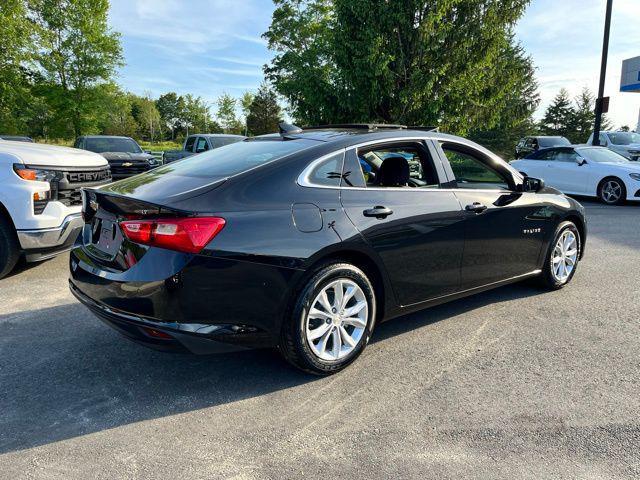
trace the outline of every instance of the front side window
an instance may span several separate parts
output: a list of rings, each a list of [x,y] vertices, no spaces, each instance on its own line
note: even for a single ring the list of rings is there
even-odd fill
[[[442,146],[443,150],[449,162],[454,174],[458,188],[479,189],[508,189],[508,182],[500,173],[487,166],[484,162],[468,153],[456,150],[446,146]]]
[[[400,144],[360,148],[357,152],[358,163],[367,187],[439,187],[439,181],[431,160],[425,148],[421,145],[413,143],[404,145]]]

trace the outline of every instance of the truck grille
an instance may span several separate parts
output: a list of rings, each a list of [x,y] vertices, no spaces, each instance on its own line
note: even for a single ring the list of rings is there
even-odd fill
[[[51,182],[51,201],[58,201],[67,206],[82,206],[81,189],[84,187],[96,187],[110,182],[112,178],[109,166],[104,167],[90,168],[66,168],[54,169],[61,171],[57,180]],[[34,214],[38,215],[43,213],[49,200],[34,200]]]
[[[144,163],[140,162],[126,167],[121,165],[113,164],[111,166],[111,172],[113,176],[130,176],[148,171],[150,168],[149,164],[145,162]]]
[[[58,201],[62,203],[67,206],[73,206],[82,205],[81,189],[77,189],[69,190],[58,190]]]

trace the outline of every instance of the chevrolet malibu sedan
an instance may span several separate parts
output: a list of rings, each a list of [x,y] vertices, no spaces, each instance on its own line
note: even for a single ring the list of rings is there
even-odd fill
[[[301,129],[285,124],[277,134],[248,139],[99,188],[84,190],[84,228],[70,256],[70,287],[73,294],[103,321],[133,341],[159,349],[203,353],[261,347],[276,347],[290,363],[308,372],[325,375],[341,370],[361,355],[378,323],[441,303],[525,279],[535,279],[549,289],[560,289],[570,282],[583,255],[587,229],[583,206],[533,178],[527,178],[489,151],[465,139],[424,129],[376,125],[349,125]],[[409,168],[416,161],[421,168]]]
[[[640,162],[630,161],[621,155],[604,147],[582,146],[571,146],[569,147],[558,147],[541,150],[523,159],[511,162],[511,165],[522,173],[544,179],[546,184],[568,194],[596,197],[604,203],[612,205],[620,204],[626,201],[640,201]]]

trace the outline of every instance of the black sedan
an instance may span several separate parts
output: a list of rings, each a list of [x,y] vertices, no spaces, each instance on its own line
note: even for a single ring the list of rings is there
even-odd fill
[[[317,375],[336,372],[351,363],[365,348],[378,322],[509,283],[534,278],[547,288],[558,289],[570,282],[583,255],[586,238],[586,222],[582,205],[535,179],[525,177],[491,152],[463,138],[405,127],[358,125],[301,129],[283,126],[282,133],[248,139],[97,189],[85,190],[83,210],[85,227],[70,256],[70,288],[74,295],[101,319],[132,340],[154,348],[199,353],[257,347],[277,347],[291,363]]]

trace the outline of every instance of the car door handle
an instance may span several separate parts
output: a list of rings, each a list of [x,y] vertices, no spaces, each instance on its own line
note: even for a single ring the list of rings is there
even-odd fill
[[[479,214],[485,211],[488,207],[485,205],[478,202],[473,202],[475,203],[466,206],[465,209],[466,211],[473,212],[477,214]]]
[[[392,214],[394,214],[392,210],[386,207],[382,206],[376,206],[376,207],[369,209],[363,211],[363,215],[366,217],[374,217],[378,219],[383,219]]]

